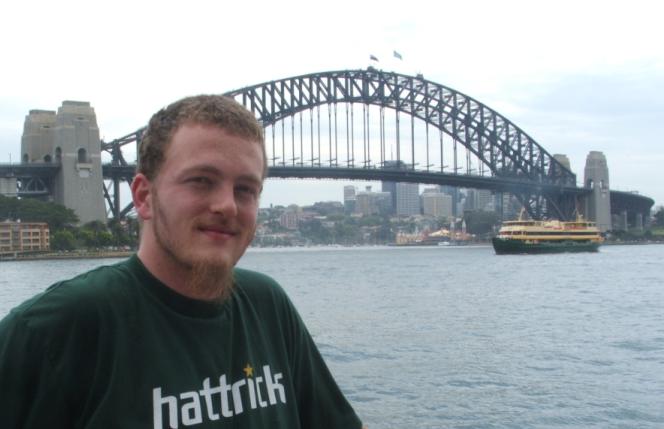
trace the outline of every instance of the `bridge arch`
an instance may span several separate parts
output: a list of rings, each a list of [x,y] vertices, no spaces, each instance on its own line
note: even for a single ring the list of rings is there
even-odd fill
[[[332,105],[338,103],[354,103],[392,109],[416,118],[450,136],[475,156],[477,160],[489,169],[492,177],[527,182],[532,186],[540,185],[548,188],[549,192],[514,191],[531,215],[537,218],[549,216],[564,218],[569,217],[576,207],[573,199],[562,197],[562,192],[550,191],[552,187],[567,188],[576,187],[576,176],[519,127],[497,112],[469,96],[448,87],[425,79],[422,75],[411,76],[370,68],[366,70],[350,70],[315,73],[267,82],[227,92],[253,112],[268,127],[302,112],[324,105]],[[385,168],[385,156],[381,156],[381,168]],[[413,159],[409,169],[417,170]],[[366,158],[363,163],[365,169],[370,167]],[[397,156],[396,162],[405,161]],[[400,150],[397,138],[397,155]]]
[[[441,131],[441,171],[418,170],[413,159],[396,173],[387,165],[389,161],[384,153],[379,164],[372,163],[366,157],[359,163],[343,168],[336,164],[330,152],[330,166],[320,164],[320,148],[317,168],[295,168],[295,148],[292,152],[293,166],[285,166],[286,150],[281,153],[282,165],[276,165],[274,160],[279,159],[274,152],[269,175],[275,177],[345,178],[374,180],[378,177],[392,176],[395,181],[413,181],[490,189],[510,192],[518,198],[533,218],[553,217],[570,218],[576,208],[576,197],[586,192],[581,188],[576,188],[576,176],[526,133],[502,115],[463,93],[426,79],[422,75],[411,76],[370,68],[366,70],[350,70],[315,73],[267,82],[227,92],[226,95],[233,97],[254,113],[267,129],[281,121],[282,131],[286,119],[324,105],[355,104],[391,109],[397,112],[397,129],[401,112]],[[144,127],[109,143],[102,142],[102,149],[112,155],[113,185],[116,190],[113,200],[105,185],[104,194],[112,212],[120,216],[130,210],[130,206],[120,211],[118,193],[119,181],[131,181],[131,167],[122,156],[121,147],[132,142],[139,143]],[[456,168],[456,144],[458,143],[474,156],[482,166],[488,167],[490,178],[469,174],[459,174],[456,169],[451,173],[444,173],[442,158],[442,133],[452,137],[454,146],[454,159]],[[406,160],[397,156],[397,165]],[[399,140],[397,136],[397,155],[399,152]],[[367,153],[369,139],[367,130]]]

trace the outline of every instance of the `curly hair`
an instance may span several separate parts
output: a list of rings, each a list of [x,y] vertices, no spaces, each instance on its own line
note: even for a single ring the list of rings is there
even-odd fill
[[[186,123],[209,125],[220,127],[230,134],[253,141],[260,145],[263,158],[263,173],[261,177],[265,178],[267,173],[267,159],[265,150],[263,129],[252,113],[239,103],[229,97],[221,95],[199,95],[181,99],[160,110],[152,116],[139,144],[138,172],[142,173],[150,180],[154,180],[165,160],[165,154],[173,136],[179,127]]]

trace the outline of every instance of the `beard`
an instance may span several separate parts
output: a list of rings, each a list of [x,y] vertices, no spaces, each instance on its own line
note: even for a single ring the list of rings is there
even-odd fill
[[[234,282],[232,270],[221,264],[207,261],[195,261],[191,269],[186,284],[187,290],[195,297],[208,301],[223,302],[230,297],[233,289]]]
[[[156,191],[153,195],[154,216],[152,226],[154,235],[158,244],[165,254],[180,271],[186,273],[185,286],[189,296],[196,299],[208,301],[222,302],[229,298],[232,292],[234,281],[231,267],[222,260],[197,256],[193,253],[191,244],[181,240],[175,232],[177,227],[171,223],[162,209]],[[179,226],[182,231],[186,226]]]

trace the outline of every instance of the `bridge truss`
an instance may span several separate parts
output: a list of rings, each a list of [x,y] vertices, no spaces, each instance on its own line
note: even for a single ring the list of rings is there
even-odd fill
[[[503,116],[471,97],[426,79],[369,68],[365,70],[351,70],[316,73],[267,82],[227,92],[254,113],[265,126],[269,171],[271,177],[340,178],[426,183],[490,189],[515,195],[533,218],[571,218],[576,208],[576,197],[588,191],[576,186],[576,177],[526,133]],[[133,171],[122,155],[121,146],[131,143],[139,144],[143,128],[124,137],[102,145],[102,149],[112,156],[112,164],[106,167],[113,186],[103,187],[106,200],[115,216],[123,216],[132,206],[120,209],[119,185],[130,181]]]

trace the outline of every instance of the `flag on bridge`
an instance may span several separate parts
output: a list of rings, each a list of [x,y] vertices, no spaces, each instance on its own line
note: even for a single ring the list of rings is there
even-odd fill
[[[393,52],[393,56],[398,59],[401,60],[403,60],[402,55],[398,52],[395,50]]]
[[[379,61],[377,57],[373,55],[370,55],[370,59],[371,61],[375,61],[377,62]]]

